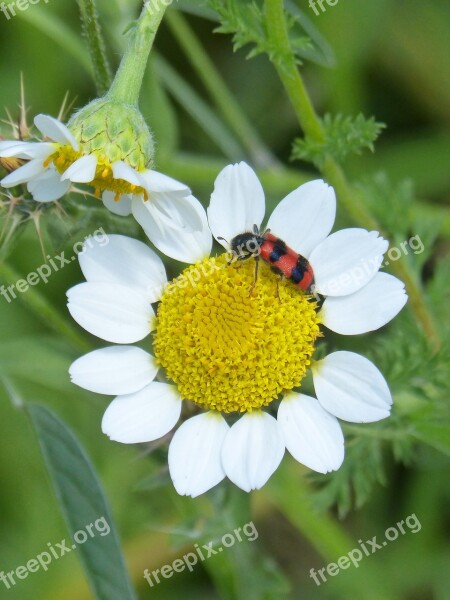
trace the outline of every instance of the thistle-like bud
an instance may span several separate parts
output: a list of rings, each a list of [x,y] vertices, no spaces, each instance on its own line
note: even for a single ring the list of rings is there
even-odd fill
[[[112,164],[121,160],[138,171],[149,169],[153,166],[154,144],[152,135],[140,111],[134,106],[123,104],[102,98],[95,100],[73,115],[68,124],[69,129],[79,144],[83,154],[96,154],[101,162]]]
[[[0,141],[0,159],[7,159],[6,170],[13,169],[0,183],[5,188],[13,188],[24,184],[35,201],[46,203],[59,199],[71,191],[80,192],[79,183],[92,187],[95,194],[111,212],[123,216],[133,214],[153,242],[164,251],[171,247],[168,241],[188,232],[202,232],[208,228],[200,205],[186,185],[154,170],[154,144],[152,135],[138,107],[138,101],[148,57],[159,24],[167,4],[161,4],[153,11],[147,2],[130,34],[128,46],[112,84],[106,95],[91,102],[72,116],[67,125],[48,115],[38,115],[33,122],[42,135],[40,142],[25,142],[21,140]]]

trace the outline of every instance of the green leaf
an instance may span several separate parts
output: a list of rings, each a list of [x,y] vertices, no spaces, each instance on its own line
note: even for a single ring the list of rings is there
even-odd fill
[[[383,230],[387,233],[392,244],[397,245],[412,238],[411,247],[407,247],[402,250],[402,259],[406,258],[410,263],[412,269],[420,272],[425,262],[430,258],[443,221],[441,213],[434,215],[427,204],[424,211],[417,212],[417,198],[415,190],[415,183],[410,179],[395,181],[384,172],[380,171],[364,179],[361,183],[360,187],[366,201],[373,214],[383,225]]]
[[[96,600],[136,600],[128,576],[122,555],[117,534],[113,525],[112,515],[99,480],[87,456],[72,432],[57,416],[46,407],[36,404],[29,404],[27,410],[37,435],[45,462],[53,483],[54,489],[72,537],[79,531],[87,532],[87,526],[94,524],[100,519],[102,526],[90,528],[96,535],[71,549],[79,554]],[[106,530],[102,517],[110,527],[110,532],[106,535],[99,535]]]
[[[433,352],[430,341],[426,336],[418,334],[415,321],[405,313],[397,316],[397,324],[391,326],[390,335],[381,337],[374,341],[367,355],[382,372],[386,378],[392,390],[396,393],[402,390],[419,395],[424,400],[432,401],[432,405],[444,409],[449,406],[447,400],[450,389],[448,375],[448,365],[450,361],[450,344],[445,341],[439,353]]]
[[[286,69],[294,53],[294,47],[302,49],[309,47],[309,38],[302,37],[297,34],[292,41],[292,48],[286,49],[273,44],[267,33],[267,18],[260,4],[255,1],[249,2],[245,0],[210,0],[213,7],[220,16],[220,24],[215,32],[232,35],[234,52],[247,46],[251,46],[247,56],[248,60],[265,53],[273,63],[279,65],[282,70]],[[289,30],[294,26],[296,19],[288,14],[287,18]],[[296,54],[297,59],[300,64],[299,54]]]
[[[233,35],[233,46],[235,51],[248,45],[253,46],[248,55],[248,59],[265,52],[269,52],[268,44],[269,44],[263,23],[263,15],[260,6],[255,2],[244,2],[241,0],[211,0],[210,3],[212,7],[218,14],[220,18],[220,24],[216,31],[218,33]]]
[[[298,6],[294,0],[286,0],[285,4],[286,9],[295,20],[294,22],[301,26],[302,30],[309,36],[311,43],[306,47],[298,46],[295,48],[298,55],[302,58],[326,67],[335,67],[336,61],[334,50],[316,27],[306,13]]]
[[[266,18],[260,4],[256,1],[250,2],[246,0],[209,0],[210,5],[217,15],[220,24],[216,32],[226,34],[231,34],[233,38],[234,51],[249,45],[252,46],[248,54],[248,58],[252,58],[262,53],[267,53],[272,61],[282,66],[291,56],[285,56],[284,52],[272,45],[267,34]],[[291,48],[299,65],[303,59],[325,66],[332,66],[336,63],[333,51],[327,42],[313,24],[305,12],[290,0],[285,3]]]
[[[317,510],[324,511],[337,504],[339,515],[342,518],[348,514],[353,504],[358,508],[362,507],[368,500],[375,484],[379,483],[384,484],[385,480],[382,459],[382,440],[376,437],[376,432],[372,427],[375,437],[357,437],[353,439],[347,439],[346,459],[338,471],[325,475],[313,474],[311,478],[318,483],[321,484],[319,490],[314,493],[314,504]]]
[[[360,154],[364,148],[374,150],[373,144],[384,127],[384,124],[376,122],[373,117],[366,119],[361,113],[356,117],[349,116],[345,117],[341,114],[334,116],[326,114],[323,119],[323,126],[325,133],[325,141],[321,142],[308,138],[294,140],[292,158],[307,161],[320,166],[329,155],[338,161],[342,161],[349,153]]]

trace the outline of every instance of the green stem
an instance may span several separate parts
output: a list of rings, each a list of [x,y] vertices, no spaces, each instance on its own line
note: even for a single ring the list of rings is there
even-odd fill
[[[104,40],[101,32],[95,0],[77,0],[79,6],[83,29],[83,33],[86,39],[94,70],[94,77],[98,95],[104,95],[111,84],[112,74],[106,55]]]
[[[132,28],[127,48],[107,96],[111,100],[137,106],[149,55],[157,32],[167,7],[167,2],[162,0],[157,2],[146,2],[139,18]]]
[[[267,167],[272,167],[277,164],[276,159],[265,146],[229,90],[226,84],[218,72],[215,66],[183,16],[178,11],[168,11],[167,16],[167,24],[203,83],[209,94],[241,143],[250,155],[255,165],[262,168]]]
[[[292,50],[289,38],[289,33],[285,17],[283,0],[265,0],[265,18],[270,46],[277,49],[279,55],[283,56],[283,69],[274,63],[277,68],[279,76],[287,92],[297,116],[301,127],[307,136],[318,142],[325,142],[325,135],[322,124],[311,103],[306,89],[300,76]]]
[[[314,108],[299,71],[290,43],[284,8],[283,0],[265,0],[265,23],[271,47],[277,48],[278,52],[273,54],[272,61],[289,97],[305,135],[313,140],[321,143],[325,141],[325,134],[321,121]],[[368,229],[373,229],[383,233],[381,226],[364,205],[356,192],[348,182],[340,166],[332,157],[328,157],[321,168],[322,174],[335,189],[341,203],[348,214],[357,224]],[[409,295],[409,305],[417,320],[437,352],[441,344],[440,337],[424,299],[423,291],[418,285],[406,264],[402,260],[392,264],[392,271],[403,280]],[[277,60],[277,56],[283,56],[282,64]]]
[[[69,316],[62,317],[57,311],[37,289],[30,286],[25,293],[16,293],[17,298],[29,309],[48,327],[50,327],[69,341],[74,347],[83,352],[89,351],[91,347],[84,337],[72,326]],[[17,283],[22,277],[15,269],[2,260],[0,263],[0,277],[2,281],[7,287]]]

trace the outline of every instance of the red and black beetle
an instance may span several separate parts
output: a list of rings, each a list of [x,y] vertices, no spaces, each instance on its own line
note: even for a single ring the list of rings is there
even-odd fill
[[[306,291],[310,291],[314,283],[314,274],[311,266],[307,259],[293,250],[282,240],[274,235],[268,230],[264,233],[260,233],[258,227],[254,224],[254,231],[239,234],[232,239],[230,243],[232,253],[239,260],[244,260],[252,257],[256,258],[255,277],[255,283],[257,278],[258,268],[258,259],[260,258],[270,265],[272,271],[288,279],[301,289]]]

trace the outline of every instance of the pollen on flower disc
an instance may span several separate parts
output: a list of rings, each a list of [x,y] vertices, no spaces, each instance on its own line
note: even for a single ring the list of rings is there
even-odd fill
[[[169,378],[175,382],[182,396],[203,407],[225,412],[246,412],[267,405],[283,392],[299,385],[305,374],[313,352],[316,339],[320,334],[316,303],[308,295],[288,281],[279,281],[279,299],[277,295],[277,276],[264,264],[260,265],[258,280],[252,294],[250,293],[254,278],[254,260],[227,265],[228,255],[210,258],[189,267],[175,280],[167,286],[158,309],[154,345],[154,353],[160,365],[164,367]]]

